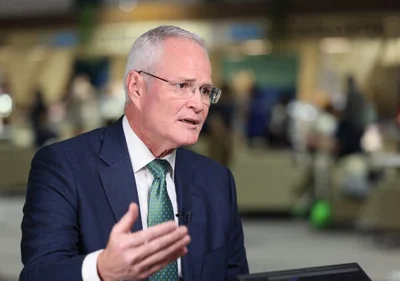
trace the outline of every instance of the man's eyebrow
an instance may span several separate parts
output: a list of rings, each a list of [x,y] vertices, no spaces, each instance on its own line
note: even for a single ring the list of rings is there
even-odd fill
[[[192,78],[183,77],[179,77],[175,80],[177,80],[181,82],[193,83],[196,82],[196,79]],[[212,82],[208,83],[204,83],[200,86],[208,86],[212,87],[214,86]]]
[[[181,77],[177,77],[176,80],[184,82],[196,82],[196,79],[194,78]]]

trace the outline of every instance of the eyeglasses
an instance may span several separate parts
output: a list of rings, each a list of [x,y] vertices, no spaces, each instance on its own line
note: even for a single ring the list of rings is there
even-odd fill
[[[181,98],[189,99],[189,98],[193,97],[196,92],[196,89],[199,89],[203,102],[215,104],[217,103],[221,95],[221,90],[218,88],[209,85],[205,85],[201,86],[192,85],[188,82],[173,82],[143,71],[138,71],[139,74],[143,73],[152,77],[158,79],[167,83],[174,87],[175,91],[175,95]]]

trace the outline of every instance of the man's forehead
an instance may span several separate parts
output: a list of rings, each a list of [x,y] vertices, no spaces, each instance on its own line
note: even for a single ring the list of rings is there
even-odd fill
[[[212,83],[211,76],[212,71],[211,64],[209,57],[204,49],[194,41],[188,39],[170,38],[165,41],[157,61],[152,69],[154,73],[165,76],[165,78],[176,81],[180,81],[211,84]]]
[[[211,71],[211,65],[208,66],[207,69],[202,68],[192,67],[184,65],[181,67],[176,68],[171,66],[171,64],[160,61],[152,70],[154,74],[163,76],[163,78],[176,82],[198,83],[207,84],[212,84]]]

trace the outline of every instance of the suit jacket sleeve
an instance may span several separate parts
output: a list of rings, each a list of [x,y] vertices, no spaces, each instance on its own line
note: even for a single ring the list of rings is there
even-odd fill
[[[42,149],[37,153],[32,161],[28,182],[25,204],[23,210],[21,250],[21,256],[24,267],[20,275],[20,281],[50,280],[55,281],[61,281],[82,280],[81,269],[85,255],[80,255],[79,247],[78,200],[77,190],[71,168],[64,154],[54,146],[49,146]]]
[[[245,274],[249,273],[249,271],[244,243],[244,238],[242,225],[238,210],[237,201],[236,188],[234,178],[229,170],[230,190],[231,215],[230,222],[230,231],[228,237],[227,243],[228,259],[228,264],[227,275],[226,280],[233,281],[237,281],[237,276],[241,274]]]

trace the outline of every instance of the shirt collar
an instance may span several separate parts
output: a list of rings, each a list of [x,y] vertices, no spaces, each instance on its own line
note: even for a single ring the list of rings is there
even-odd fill
[[[124,116],[122,121],[123,129],[125,137],[127,144],[129,154],[133,167],[135,173],[144,168],[144,167],[155,159],[154,155],[151,152],[148,148],[136,134],[130,126],[126,116]],[[176,149],[173,152],[162,158],[168,161],[171,167],[171,176],[174,180],[175,163],[176,157]]]

